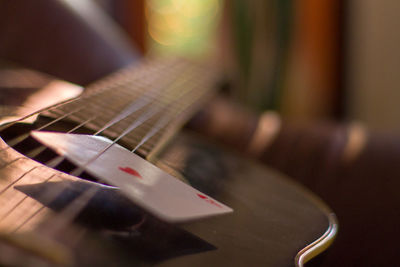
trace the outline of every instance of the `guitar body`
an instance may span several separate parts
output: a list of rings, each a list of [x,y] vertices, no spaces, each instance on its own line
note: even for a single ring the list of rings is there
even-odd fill
[[[182,176],[198,189],[233,208],[234,212],[230,214],[179,225],[181,229],[209,243],[213,247],[202,250],[203,245],[190,247],[194,253],[184,250],[185,243],[175,251],[158,251],[163,254],[161,262],[156,254],[146,258],[132,250],[126,262],[157,263],[161,266],[178,266],[231,265],[240,266],[249,264],[255,266],[290,266],[295,263],[300,266],[302,262],[308,260],[326,249],[333,240],[336,234],[337,226],[334,215],[321,201],[306,189],[280,174],[272,170],[231,153],[227,153],[216,145],[205,141],[192,133],[182,133],[167,147],[156,161],[156,165],[177,176]],[[19,179],[26,170],[39,165],[36,161],[25,158],[17,161],[5,168],[1,168],[2,185]],[[34,199],[30,199],[20,213],[16,213],[1,222],[5,230],[9,226],[14,227],[30,217],[41,207]],[[14,184],[26,184],[43,182],[54,173],[60,174],[52,169],[42,166],[40,171],[32,172],[25,176],[23,181]],[[10,187],[5,195],[0,196],[3,203],[2,215],[25,196],[19,191]],[[1,166],[21,157],[16,151],[6,150],[1,152]],[[26,231],[48,215],[42,210],[42,216],[37,216],[36,220],[24,226]],[[176,240],[166,238],[164,246],[172,246]],[[76,178],[63,174],[64,179],[76,180]],[[184,256],[168,258],[177,254],[189,254]],[[159,239],[145,241],[151,243],[157,243]],[[87,262],[97,261],[93,255]],[[150,240],[161,236],[149,235]],[[112,257],[106,259],[112,261]]]
[[[181,156],[183,169],[180,170],[191,184],[234,209],[233,214],[217,217],[184,225],[184,229],[214,245],[217,249],[206,252],[172,259],[161,264],[163,266],[283,266],[302,265],[302,262],[318,254],[328,247],[336,234],[337,226],[334,214],[325,206],[323,202],[306,189],[275,171],[230,152],[225,151],[216,145],[208,143],[195,135],[187,134],[181,134],[162,155],[161,162],[178,162]]]
[[[204,266],[300,266],[327,248],[334,239],[337,229],[335,215],[320,199],[303,187],[271,169],[251,161],[236,153],[204,139],[196,134],[187,130],[176,135],[159,153],[146,155],[148,159],[157,166],[215,199],[233,208],[234,213],[175,225],[164,222],[138,208],[114,187],[102,185],[69,175],[67,171],[53,169],[25,156],[21,151],[31,144],[10,147],[9,143],[15,142],[15,137],[23,135],[36,128],[39,120],[14,124],[1,132],[0,149],[0,194],[0,259],[4,264],[43,265],[63,265],[82,266],[90,264],[106,266],[115,265]],[[77,213],[66,230],[58,231],[57,213],[81,194],[81,188],[98,187],[98,191],[85,207]],[[50,240],[43,241],[38,233],[58,233]],[[66,120],[65,129],[61,123],[57,131],[66,131],[71,128]],[[67,184],[67,192],[59,190],[60,185]],[[133,147],[128,138],[123,140],[127,147]],[[8,253],[16,255],[10,259]],[[113,137],[112,131],[106,136]],[[60,225],[66,224],[64,219]]]

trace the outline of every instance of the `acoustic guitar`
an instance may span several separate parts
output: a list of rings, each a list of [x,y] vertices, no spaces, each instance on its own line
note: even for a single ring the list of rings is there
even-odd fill
[[[217,71],[210,66],[183,59],[153,59],[149,58],[91,84],[81,95],[12,121],[3,119],[0,131],[0,259],[2,264],[17,266],[134,266],[139,265],[178,266],[300,266],[326,249],[336,236],[338,225],[333,212],[317,197],[303,187],[279,173],[186,129],[182,131],[181,127],[205,103],[214,96]],[[204,200],[215,205],[222,202],[234,211],[223,215],[177,222],[167,221],[140,201],[134,201],[124,189],[114,185],[112,176],[105,180],[86,169],[90,163],[77,163],[34,138],[33,134],[38,132],[74,134],[107,138],[112,146],[121,146],[177,179],[201,192]],[[182,206],[174,204],[172,211],[180,211]],[[133,179],[140,175],[129,169]]]

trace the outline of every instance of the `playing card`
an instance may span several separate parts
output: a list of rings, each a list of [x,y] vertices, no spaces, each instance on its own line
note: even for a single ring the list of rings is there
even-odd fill
[[[31,134],[37,140],[84,169],[89,173],[108,183],[117,187],[136,204],[159,218],[169,222],[180,222],[221,214],[232,212],[232,209],[177,179],[135,154],[117,144],[112,144],[112,141],[104,137],[88,135],[33,131]]]

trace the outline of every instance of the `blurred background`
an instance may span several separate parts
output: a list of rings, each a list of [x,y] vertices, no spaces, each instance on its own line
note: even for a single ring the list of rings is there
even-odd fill
[[[397,73],[400,66],[400,36],[397,32],[398,22],[397,15],[400,10],[400,2],[393,0],[376,1],[372,0],[227,0],[96,0],[128,33],[136,46],[143,54],[183,54],[201,57],[208,56],[214,57],[224,66],[225,74],[232,84],[231,93],[238,100],[259,111],[270,109],[278,110],[286,119],[298,121],[310,121],[330,119],[349,121],[357,120],[365,123],[370,129],[383,131],[400,132],[399,118],[400,106],[397,102],[400,97],[400,77]]]
[[[400,98],[400,74],[400,36],[397,29],[399,25],[400,1],[395,0],[151,0],[36,0],[14,1],[0,0],[0,57],[22,65],[80,85],[85,85],[102,77],[139,59],[141,55],[180,55],[212,59],[223,68],[227,91],[237,101],[256,111],[274,110],[283,116],[283,124],[275,123],[277,132],[260,156],[261,160],[307,186],[324,199],[337,215],[340,223],[340,234],[327,256],[332,266],[392,266],[398,261],[398,247],[400,215],[399,177],[400,141],[400,106],[397,102]],[[125,37],[93,3],[95,1],[126,32],[129,38]],[[26,71],[16,77],[21,91],[26,89]],[[242,129],[239,118],[234,116],[233,125]],[[222,130],[219,135],[225,140],[227,135]],[[12,87],[9,95],[17,95]],[[7,91],[2,89],[1,100]],[[35,88],[43,86],[40,80]]]

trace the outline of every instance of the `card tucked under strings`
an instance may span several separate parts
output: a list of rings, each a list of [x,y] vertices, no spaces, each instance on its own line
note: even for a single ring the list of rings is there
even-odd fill
[[[33,131],[31,134],[34,138],[60,155],[65,157],[78,166],[105,182],[117,187],[129,198],[137,205],[157,217],[168,222],[182,222],[231,212],[234,210],[168,174],[144,159],[117,144],[112,144],[112,141],[104,137],[88,135]]]

